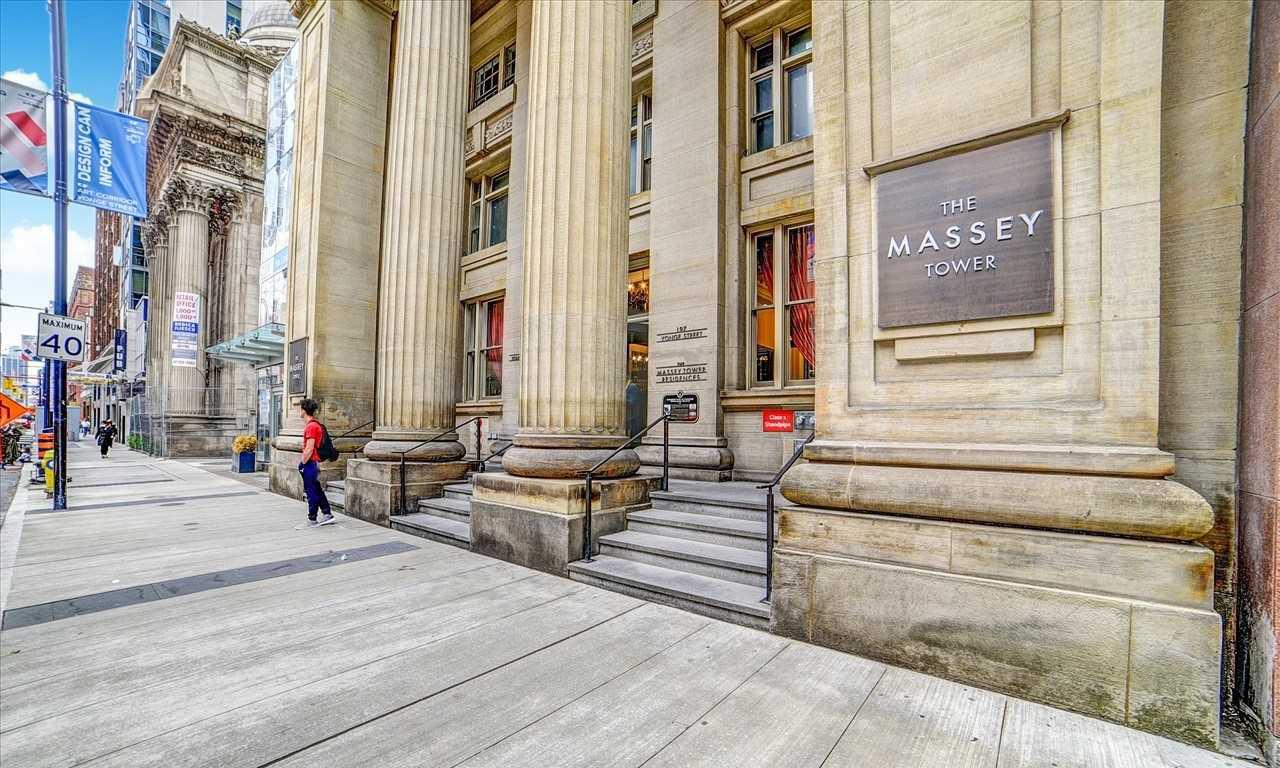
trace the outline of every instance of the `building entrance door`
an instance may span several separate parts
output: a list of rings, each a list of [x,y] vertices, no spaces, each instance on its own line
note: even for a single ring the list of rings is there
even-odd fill
[[[643,266],[633,266],[628,276],[627,371],[626,398],[626,413],[628,436],[634,436],[642,430],[647,422],[647,401],[649,342],[649,272],[646,258]]]

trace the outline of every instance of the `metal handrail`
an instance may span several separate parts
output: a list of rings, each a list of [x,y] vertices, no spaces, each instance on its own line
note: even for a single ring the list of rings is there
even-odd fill
[[[368,426],[375,424],[376,420],[377,419],[366,422],[351,429],[336,437],[330,439],[339,439],[350,435]]]
[[[661,490],[665,491],[669,490],[669,424],[671,416],[665,413],[633,436],[585,473],[585,512],[583,532],[583,561],[592,562],[592,518],[593,514],[592,489],[594,473],[622,451],[632,446],[660,422],[663,423],[663,472],[661,484]]]
[[[795,449],[789,459],[777,472],[769,483],[758,485],[757,489],[766,490],[766,576],[765,595],[761,602],[769,602],[771,597],[773,570],[772,554],[775,544],[774,526],[775,508],[774,488],[786,473],[800,457],[804,449],[816,437],[816,432],[811,432]]]
[[[499,440],[499,442],[507,442],[507,445],[497,451],[491,453],[489,456],[480,458],[478,464],[478,471],[483,473],[487,471],[486,463],[487,461],[500,456],[514,446],[514,441],[507,439]]]
[[[408,514],[406,502],[407,491],[405,454],[417,448],[437,440],[446,435],[454,433],[460,428],[474,422],[478,422],[476,443],[477,447],[477,457],[480,457],[480,447],[482,436],[483,416],[477,416],[469,419],[399,452],[400,478],[399,515]]]

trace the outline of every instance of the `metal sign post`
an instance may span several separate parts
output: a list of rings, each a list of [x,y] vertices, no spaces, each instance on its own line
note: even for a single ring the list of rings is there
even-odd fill
[[[52,154],[55,249],[53,314],[66,317],[67,309],[67,271],[66,250],[67,236],[66,123],[67,102],[64,0],[48,0],[51,25],[51,46],[53,85],[53,131]],[[52,366],[50,402],[52,409],[54,432],[54,480],[53,509],[66,509],[67,435],[66,431],[67,411],[66,362],[62,360],[46,360],[46,366]]]

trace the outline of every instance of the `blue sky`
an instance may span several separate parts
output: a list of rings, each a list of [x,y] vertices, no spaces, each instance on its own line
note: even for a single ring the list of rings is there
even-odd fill
[[[0,296],[5,302],[42,306],[52,299],[53,261],[53,206],[51,200],[0,190]],[[122,70],[128,0],[66,0],[68,90],[99,106],[115,109],[117,84]],[[45,0],[0,0],[0,75],[50,90],[52,84],[48,12]],[[69,208],[69,257],[68,288],[78,264],[93,266],[94,209],[72,203]],[[0,345],[17,344],[21,335],[34,333],[36,312],[0,307]]]

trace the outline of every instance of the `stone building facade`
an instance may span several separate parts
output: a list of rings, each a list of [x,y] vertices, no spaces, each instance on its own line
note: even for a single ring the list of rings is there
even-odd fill
[[[234,434],[252,431],[252,411],[256,382],[248,364],[214,359],[204,353],[207,347],[257,326],[258,250],[261,234],[267,79],[284,49],[255,47],[232,41],[183,19],[175,24],[172,39],[158,70],[146,82],[137,102],[137,114],[149,120],[148,175],[149,214],[142,227],[150,273],[147,337],[147,415],[154,433],[150,438],[168,456],[224,454]]]
[[[620,528],[651,491],[636,470],[662,462],[655,438],[609,456],[669,404],[696,402],[697,420],[670,424],[672,475],[702,481],[770,479],[812,429],[817,436],[783,480],[770,625],[774,631],[1204,744],[1218,741],[1220,708],[1236,700],[1237,440],[1244,198],[1253,3],[986,0],[964,3],[773,0],[639,0],[628,2],[293,0],[301,40],[288,310],[289,399],[315,398],[344,458],[323,468],[325,478],[345,477],[348,512],[378,522],[465,473],[467,460],[512,443],[498,471],[476,477],[470,519],[471,548],[559,573],[581,554],[584,471],[596,466],[594,537]],[[301,424],[293,414],[275,445],[271,485],[296,496]]]

